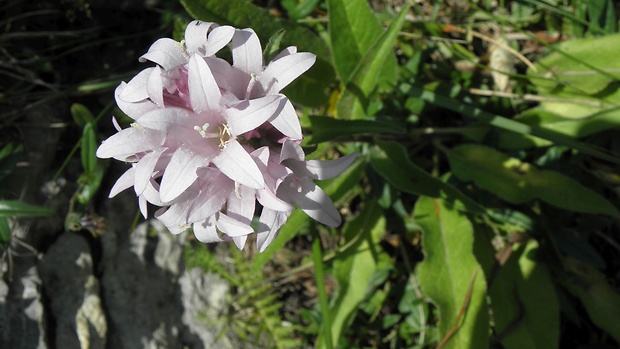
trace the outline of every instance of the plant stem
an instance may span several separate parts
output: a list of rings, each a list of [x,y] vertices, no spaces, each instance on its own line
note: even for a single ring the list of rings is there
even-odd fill
[[[312,251],[312,256],[315,272],[316,284],[318,290],[323,322],[324,347],[328,349],[332,349],[333,347],[331,328],[331,319],[327,293],[325,288],[324,279],[322,256],[321,242],[319,234],[316,227],[312,226],[311,229],[313,238]]]

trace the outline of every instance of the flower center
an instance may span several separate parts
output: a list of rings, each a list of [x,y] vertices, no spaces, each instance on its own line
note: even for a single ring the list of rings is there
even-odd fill
[[[197,125],[192,128],[199,133],[202,138],[208,139],[215,138],[219,138],[219,148],[224,149],[228,143],[232,140],[233,136],[232,135],[229,127],[225,124],[220,125],[217,133],[211,132],[206,132],[210,125],[206,123],[201,127]]]

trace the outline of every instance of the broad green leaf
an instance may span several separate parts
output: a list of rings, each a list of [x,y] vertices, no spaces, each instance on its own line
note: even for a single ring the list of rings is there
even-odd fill
[[[85,127],[87,123],[91,123],[95,120],[90,110],[83,105],[78,103],[71,104],[71,113],[74,121],[78,127],[83,128]]]
[[[509,258],[505,264],[499,267],[489,291],[495,322],[495,332],[505,349],[520,349],[524,348],[539,349],[549,349],[558,348],[559,343],[560,315],[560,305],[549,273],[545,265],[532,260],[531,256],[538,247],[538,243],[533,239],[528,241],[526,245],[522,245],[513,249]]]
[[[92,125],[89,121],[84,127],[81,142],[81,155],[82,165],[86,174],[89,175],[94,171],[97,163],[97,159],[96,154],[97,146],[96,135]]]
[[[282,29],[286,30],[282,42],[282,47],[297,46],[299,50],[313,53],[317,55],[317,60],[312,68],[303,74],[283,91],[292,101],[309,106],[321,106],[327,103],[326,91],[335,78],[334,72],[330,62],[331,58],[326,44],[314,33],[308,29],[293,22],[272,16],[267,10],[254,5],[245,0],[180,0],[190,15],[197,19],[216,22],[221,25],[228,24],[240,28],[250,27],[255,31],[261,40],[266,40]]]
[[[536,126],[548,130],[566,135],[573,138],[580,138],[610,129],[620,129],[620,107],[613,107],[606,109],[599,109],[583,118],[567,118],[540,108],[533,108],[517,116],[515,120],[524,124]],[[501,130],[499,138],[500,140],[500,147],[506,149],[521,149],[536,146],[549,146],[551,142],[537,137]]]
[[[479,187],[497,195],[502,199],[515,204],[525,203],[535,199],[539,199],[557,207],[576,212],[598,214],[605,214],[620,217],[620,213],[616,207],[599,194],[585,187],[571,178],[554,171],[539,170],[532,165],[506,155],[486,146],[469,144],[456,147],[450,151],[448,157],[453,173],[460,179],[464,181],[472,181]]]
[[[616,44],[620,38],[620,33],[601,37],[590,37],[582,39],[573,39],[557,45],[554,52],[541,59],[535,64],[536,71],[527,71],[532,81],[542,94],[558,96],[559,93],[567,93],[592,95],[600,93],[599,98],[606,100],[609,92],[601,93],[611,87],[610,83],[617,82],[620,77],[620,63],[617,58],[618,52]]]
[[[440,200],[422,196],[416,204],[414,210],[415,219],[422,229],[422,246],[425,258],[417,267],[418,280],[425,295],[430,298],[439,310],[439,336],[442,340],[444,349],[459,348],[488,348],[489,324],[488,309],[486,305],[486,284],[483,271],[473,255],[474,233],[471,223],[465,215],[447,206]],[[456,331],[449,335],[453,326]]]
[[[334,262],[334,274],[339,286],[338,296],[333,302],[333,307],[331,312],[332,320],[332,338],[334,347],[336,346],[343,329],[352,318],[358,306],[368,292],[369,282],[377,268],[379,256],[382,252],[378,242],[385,233],[385,218],[382,210],[375,200],[368,202],[360,214],[345,226],[343,232],[346,242],[354,241],[353,245],[337,256]],[[322,343],[320,338],[317,343]]]
[[[563,285],[574,295],[579,298],[591,319],[594,323],[609,334],[618,342],[620,342],[620,323],[618,320],[618,314],[620,314],[620,293],[606,281],[606,276],[595,268],[587,264],[571,259],[565,259],[571,276],[563,280]]]
[[[359,63],[375,45],[376,40],[383,34],[383,28],[366,0],[328,0],[329,32],[334,65],[341,80],[345,85],[350,81]],[[397,63],[394,53],[387,55],[382,62],[382,72],[388,75],[390,80],[395,81]]]
[[[281,4],[286,10],[288,14],[291,19],[296,20],[303,18],[309,15],[316,7],[319,4],[320,0],[303,0],[300,2],[297,0],[282,0]]]
[[[53,210],[46,207],[39,206],[25,203],[26,202],[7,200],[0,200],[0,217],[27,217],[46,216],[50,216],[54,214]]]
[[[355,59],[356,66],[347,80],[343,81],[346,88],[338,102],[338,116],[343,118],[354,119],[367,118],[366,112],[369,102],[369,97],[376,88],[385,67],[389,65],[389,59],[394,55],[393,50],[397,36],[404,23],[406,15],[409,9],[409,5],[404,6],[386,31],[376,39],[359,61]],[[348,61],[353,59],[351,57],[347,57]],[[333,41],[331,46],[334,47]]]
[[[351,120],[337,119],[329,117],[313,116],[309,117],[312,133],[304,140],[308,144],[314,144],[333,140],[338,137],[368,134],[402,134],[406,133],[406,129],[396,124],[386,122],[371,120]]]
[[[616,31],[616,21],[614,9],[614,3],[610,0],[590,0],[588,3],[588,9],[591,27],[598,28],[603,30],[608,33],[612,33]]]
[[[458,208],[467,210],[472,213],[484,213],[484,210],[476,203],[468,197],[450,185],[437,178],[432,176],[411,162],[404,147],[398,143],[376,142],[377,145],[370,149],[370,163],[375,171],[387,180],[392,185],[397,189],[409,193],[444,199],[451,204]]]
[[[554,143],[558,145],[564,145],[581,152],[616,164],[620,164],[620,157],[610,153],[603,149],[593,145],[579,142],[563,134],[539,127],[535,125],[527,125],[516,120],[510,119],[494,114],[486,112],[471,105],[466,104],[417,86],[411,86],[411,92],[412,94],[425,101],[443,108],[454,111],[479,120],[497,128],[524,135],[528,135],[538,137]]]
[[[255,256],[252,263],[254,270],[260,270],[266,263],[272,259],[273,255],[281,249],[292,238],[304,230],[302,229],[308,222],[310,218],[302,210],[295,210],[281,229],[278,235],[265,251]],[[328,194],[335,204],[339,202],[352,192],[358,184],[364,169],[364,160],[358,159],[352,164],[342,173],[334,178],[317,183]]]

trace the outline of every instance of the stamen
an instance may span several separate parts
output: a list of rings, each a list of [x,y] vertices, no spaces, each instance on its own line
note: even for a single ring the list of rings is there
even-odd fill
[[[254,73],[250,73],[250,82],[249,80],[247,91],[246,89],[245,99],[249,99],[252,91],[256,83],[259,79],[259,77],[258,75]]]
[[[206,131],[210,124],[206,123],[201,127],[197,125],[192,128],[195,130],[200,134],[202,138],[215,138],[219,136],[218,134],[212,133],[207,133]]]
[[[229,142],[231,141],[232,137],[232,135],[229,128],[227,124],[222,124],[219,129],[220,145],[219,144],[220,149],[224,149]]]

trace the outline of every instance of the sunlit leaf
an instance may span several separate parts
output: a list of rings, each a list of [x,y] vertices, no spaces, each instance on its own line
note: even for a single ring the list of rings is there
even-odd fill
[[[94,118],[90,110],[83,105],[78,103],[71,104],[71,113],[74,121],[78,127],[83,128],[85,127],[87,123],[91,123],[94,122]]]
[[[532,165],[510,157],[491,148],[473,144],[457,146],[449,152],[449,160],[453,173],[460,179],[464,181],[472,181],[478,186],[497,195],[504,200],[517,204],[525,203],[535,199],[540,199],[552,205],[568,210],[585,213],[604,214],[619,217],[620,213],[617,208],[599,194],[589,189],[573,179],[555,171],[539,170]]]
[[[375,89],[381,77],[382,72],[389,64],[389,59],[393,56],[393,52],[396,38],[405,21],[405,17],[409,9],[409,5],[405,5],[385,32],[379,36],[369,49],[361,58],[359,61],[355,61],[356,67],[351,73],[349,78],[343,81],[345,85],[346,89],[343,93],[338,103],[338,115],[343,118],[354,119],[367,118],[366,111],[369,105],[369,96]],[[351,62],[351,57],[345,58]]]
[[[81,143],[81,157],[82,163],[85,173],[89,174],[93,172],[96,166],[97,162],[97,158],[96,153],[98,145],[97,143],[96,136],[92,123],[88,122],[84,127],[83,132]]]
[[[498,337],[505,349],[515,349],[530,348],[535,349],[558,348],[559,343],[560,311],[560,305],[549,273],[545,265],[532,260],[532,254],[538,247],[538,243],[534,240],[530,240],[527,244],[514,248],[508,260],[504,265],[499,267],[489,291],[495,322],[495,330]]]
[[[410,193],[443,199],[458,208],[467,210],[472,213],[483,213],[484,211],[479,205],[455,188],[439,179],[432,176],[422,169],[414,164],[409,158],[404,147],[398,143],[376,142],[377,146],[371,148],[370,157],[370,163],[375,171],[385,178],[389,183],[399,190]]]
[[[333,302],[331,314],[332,327],[331,328],[334,347],[338,344],[338,339],[344,328],[351,319],[358,305],[364,298],[368,290],[370,280],[377,268],[379,255],[382,253],[378,244],[381,238],[385,233],[385,218],[382,210],[375,201],[369,201],[358,216],[346,225],[343,231],[346,242],[355,241],[352,245],[336,257],[334,264],[334,275],[338,281],[339,289],[338,296]],[[322,343],[319,338],[318,343]]]
[[[474,232],[471,223],[465,215],[447,206],[442,201],[428,197],[421,197],[415,205],[414,214],[416,221],[422,229],[422,245],[425,258],[417,267],[418,280],[425,295],[430,298],[439,310],[439,331],[443,349],[456,348],[484,348],[488,346],[489,326],[489,316],[486,304],[486,284],[483,271],[473,255]]]

